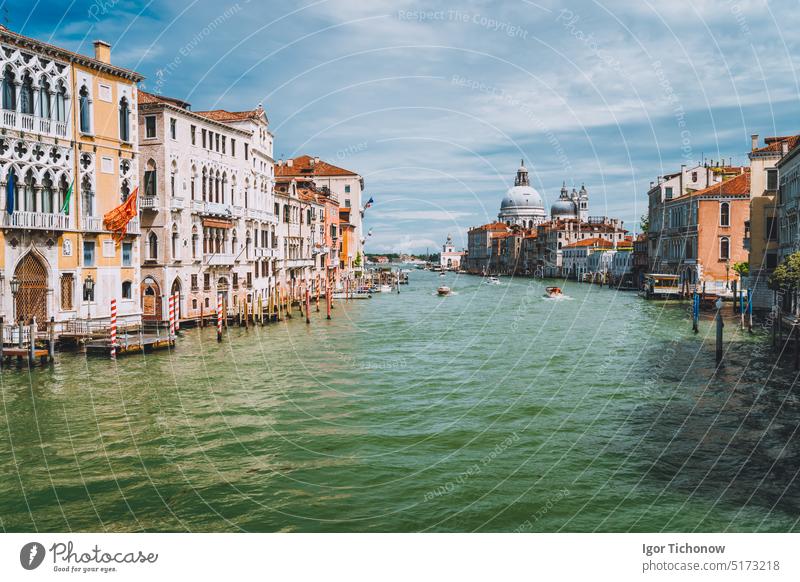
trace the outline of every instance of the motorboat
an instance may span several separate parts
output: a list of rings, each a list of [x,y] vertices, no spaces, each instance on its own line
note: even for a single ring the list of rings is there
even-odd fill
[[[441,271],[439,276],[441,277],[445,277],[446,275],[447,274],[443,271]]]
[[[384,293],[391,293],[393,289],[391,285],[387,284],[381,284],[379,287],[379,292]]]
[[[563,290],[559,287],[546,287],[545,291],[546,297],[553,298],[557,298],[563,296]]]
[[[447,296],[451,294],[452,292],[450,288],[451,287],[445,286],[444,285],[439,287],[438,286],[437,293],[439,296]]]
[[[332,293],[332,299],[342,300],[357,299],[369,299],[373,296],[369,292],[363,291],[354,292],[348,293],[343,291],[341,292],[336,292]]]
[[[487,278],[486,282],[487,284],[496,285],[500,285],[501,283],[498,277],[494,276],[491,276]]]

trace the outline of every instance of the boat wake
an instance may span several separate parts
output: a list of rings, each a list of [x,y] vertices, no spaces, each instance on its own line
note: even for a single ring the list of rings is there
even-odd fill
[[[542,298],[543,300],[548,301],[560,301],[573,300],[572,296],[565,295],[561,294],[563,295],[553,296],[546,296]]]

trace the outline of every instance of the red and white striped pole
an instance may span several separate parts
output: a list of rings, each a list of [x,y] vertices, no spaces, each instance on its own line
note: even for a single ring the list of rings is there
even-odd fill
[[[180,294],[176,292],[174,296],[175,316],[175,331],[180,330]]]
[[[217,339],[220,343],[222,340],[222,332],[223,318],[222,309],[223,303],[221,294],[218,294],[217,309]]]
[[[117,308],[116,299],[111,298],[111,315],[110,326],[111,348],[111,355],[112,359],[116,359],[117,337]]]
[[[175,322],[174,295],[169,295],[169,338],[173,340],[175,333]]]

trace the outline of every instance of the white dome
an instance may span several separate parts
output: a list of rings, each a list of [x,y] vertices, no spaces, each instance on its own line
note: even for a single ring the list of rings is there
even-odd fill
[[[515,209],[541,209],[544,214],[544,206],[541,195],[533,188],[529,186],[513,186],[507,192],[501,203],[501,211]]]
[[[569,199],[561,198],[552,205],[550,214],[552,218],[561,217],[578,217],[578,210],[575,202]]]

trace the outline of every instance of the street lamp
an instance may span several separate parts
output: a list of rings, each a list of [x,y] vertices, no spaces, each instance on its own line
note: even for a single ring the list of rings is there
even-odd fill
[[[16,322],[16,297],[20,289],[21,281],[14,275],[10,281],[10,285],[13,301],[13,318]]]
[[[85,295],[87,302],[87,319],[90,319],[90,314],[91,302],[93,298],[94,285],[94,281],[91,275],[88,275],[84,282],[84,287]]]

